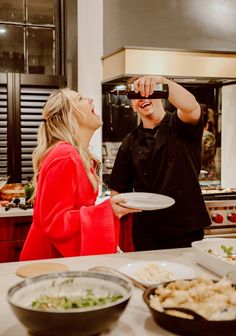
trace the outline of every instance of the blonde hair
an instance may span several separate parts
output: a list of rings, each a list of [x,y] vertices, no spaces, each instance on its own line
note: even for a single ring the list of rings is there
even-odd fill
[[[73,102],[70,96],[71,89],[67,88],[62,88],[53,92],[49,97],[43,109],[43,113],[42,115],[43,121],[38,130],[37,146],[33,152],[32,158],[33,162],[35,191],[34,196],[35,198],[36,192],[37,182],[43,160],[48,152],[54,145],[60,141],[65,141],[72,145],[79,153],[89,179],[95,191],[97,190],[98,184],[98,177],[97,172],[91,173],[91,160],[94,164],[98,164],[98,160],[88,151],[84,150],[80,141],[77,135],[78,133],[78,122],[74,112],[76,111],[77,117],[81,117],[83,120],[83,113]]]

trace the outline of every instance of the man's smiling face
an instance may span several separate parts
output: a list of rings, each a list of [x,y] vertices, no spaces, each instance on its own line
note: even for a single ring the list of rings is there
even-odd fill
[[[148,117],[153,115],[157,109],[157,100],[155,99],[148,99],[142,98],[144,99],[134,99],[132,100],[132,104],[134,111],[140,114],[140,116]]]

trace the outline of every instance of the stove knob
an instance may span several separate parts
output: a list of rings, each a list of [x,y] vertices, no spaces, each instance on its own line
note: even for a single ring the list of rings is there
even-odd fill
[[[213,222],[221,224],[221,222],[222,224],[224,219],[223,216],[221,214],[215,214],[211,216]]]
[[[234,223],[236,223],[236,213],[232,213],[227,215],[228,220]]]

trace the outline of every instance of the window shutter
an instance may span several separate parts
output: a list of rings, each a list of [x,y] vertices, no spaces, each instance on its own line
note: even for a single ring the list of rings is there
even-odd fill
[[[7,175],[7,166],[8,162],[7,161],[7,86],[3,84],[4,85],[0,85],[0,175],[2,176]]]
[[[32,157],[32,153],[37,144],[37,131],[39,126],[42,121],[42,113],[43,107],[50,93],[56,88],[52,87],[46,88],[41,87],[21,86],[20,99],[21,139],[21,176],[23,181],[28,177],[33,177]]]

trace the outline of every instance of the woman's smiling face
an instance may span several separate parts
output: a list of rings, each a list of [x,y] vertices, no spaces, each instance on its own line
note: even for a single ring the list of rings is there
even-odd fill
[[[95,130],[101,126],[102,126],[102,121],[99,115],[96,114],[94,108],[93,99],[91,98],[84,97],[80,95],[76,92],[75,91],[71,91],[70,93],[70,97],[72,101],[74,106],[76,107],[75,114],[80,125],[80,126]]]

